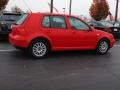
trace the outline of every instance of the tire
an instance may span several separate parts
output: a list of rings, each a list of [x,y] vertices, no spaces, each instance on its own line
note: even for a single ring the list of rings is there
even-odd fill
[[[98,54],[103,55],[107,53],[109,49],[110,45],[109,47],[109,43],[108,40],[104,39],[102,40],[100,40],[97,46],[96,50]]]
[[[29,53],[34,57],[40,59],[38,58],[43,58],[47,56],[49,51],[50,51],[49,45],[46,41],[42,40],[37,40],[33,41],[29,47]]]

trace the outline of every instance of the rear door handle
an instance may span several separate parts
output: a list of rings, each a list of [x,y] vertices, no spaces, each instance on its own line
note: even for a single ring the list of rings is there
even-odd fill
[[[51,31],[49,30],[45,31],[48,33],[51,33]]]

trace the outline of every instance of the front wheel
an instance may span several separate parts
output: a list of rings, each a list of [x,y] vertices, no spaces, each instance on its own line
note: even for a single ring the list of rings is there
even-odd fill
[[[107,53],[108,52],[110,45],[109,47],[109,42],[106,40],[101,40],[98,44],[96,49],[97,53],[103,55]]]
[[[49,46],[47,42],[42,40],[36,40],[32,42],[29,48],[29,50],[30,54],[36,58],[42,58],[46,56],[47,56],[48,53],[50,49],[49,50]]]

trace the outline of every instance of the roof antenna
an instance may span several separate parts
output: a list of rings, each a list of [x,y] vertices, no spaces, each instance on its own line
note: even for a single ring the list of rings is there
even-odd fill
[[[23,2],[27,7],[29,10],[31,14],[32,12],[32,11],[28,5],[25,1],[26,0],[23,0]]]

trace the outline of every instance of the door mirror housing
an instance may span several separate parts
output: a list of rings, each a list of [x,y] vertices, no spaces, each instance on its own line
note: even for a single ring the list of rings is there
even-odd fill
[[[93,31],[94,29],[95,28],[90,26],[89,31]]]

